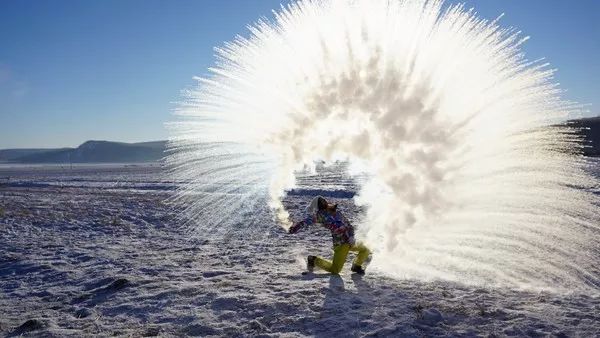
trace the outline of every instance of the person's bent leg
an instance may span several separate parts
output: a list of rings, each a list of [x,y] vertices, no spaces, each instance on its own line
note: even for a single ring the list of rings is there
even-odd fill
[[[334,247],[334,254],[332,262],[331,262],[320,257],[315,258],[315,265],[321,269],[334,274],[338,274],[342,269],[346,259],[348,253],[351,245],[345,244]]]
[[[339,274],[343,268],[349,251],[350,249],[350,245],[348,244],[341,244],[343,245],[339,245],[334,248],[334,255],[331,270],[330,272],[335,274]]]
[[[315,268],[316,267],[317,267],[328,272],[330,272],[332,263],[329,261],[318,256],[317,256],[314,261]]]
[[[369,249],[363,244],[361,243],[357,243],[350,248],[351,251],[356,252],[358,253],[353,263],[353,265],[361,266],[362,267],[365,262],[368,258],[371,253]]]

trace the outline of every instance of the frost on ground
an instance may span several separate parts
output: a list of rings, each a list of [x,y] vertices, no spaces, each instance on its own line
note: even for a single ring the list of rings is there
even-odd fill
[[[56,336],[109,335],[128,336],[403,336],[546,336],[594,336],[600,332],[600,299],[592,295],[544,293],[466,286],[443,282],[422,282],[414,280],[392,280],[372,271],[363,277],[350,274],[347,266],[340,277],[326,274],[303,275],[303,257],[310,252],[329,255],[330,239],[328,233],[317,228],[290,237],[273,224],[265,235],[255,240],[234,237],[190,240],[187,231],[176,224],[175,212],[163,201],[173,192],[173,184],[162,180],[159,166],[116,166],[0,168],[0,335]],[[316,193],[328,195],[355,217],[351,190],[343,186],[320,185],[321,190],[303,187],[300,179],[300,187],[289,194],[285,202],[293,215],[299,215],[306,202]]]

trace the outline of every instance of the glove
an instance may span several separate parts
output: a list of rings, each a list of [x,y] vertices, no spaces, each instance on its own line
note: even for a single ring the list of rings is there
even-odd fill
[[[288,234],[293,234],[297,232],[299,230],[301,223],[297,223],[293,225],[288,229]]]

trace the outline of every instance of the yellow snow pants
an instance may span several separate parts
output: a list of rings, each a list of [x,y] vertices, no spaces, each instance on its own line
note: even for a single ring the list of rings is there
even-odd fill
[[[358,253],[353,263],[354,265],[362,266],[362,265],[371,253],[369,249],[361,243],[354,244],[356,245],[344,244],[334,246],[334,253],[332,262],[331,262],[320,257],[316,257],[315,262],[315,266],[321,269],[329,272],[333,274],[337,274],[341,271],[346,260],[347,256],[350,251]]]

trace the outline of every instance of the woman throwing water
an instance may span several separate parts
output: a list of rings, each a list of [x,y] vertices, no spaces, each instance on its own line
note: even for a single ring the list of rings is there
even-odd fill
[[[331,262],[320,257],[308,255],[307,260],[307,267],[310,272],[315,266],[334,274],[339,274],[343,267],[349,251],[357,252],[358,253],[351,267],[351,271],[362,275],[366,272],[363,265],[371,252],[362,244],[356,244],[354,237],[354,228],[338,209],[336,204],[330,204],[322,197],[318,196],[313,199],[307,210],[308,215],[304,220],[294,224],[288,231],[291,234],[298,232],[302,228],[317,223],[329,229],[332,235],[334,254],[333,259]]]

